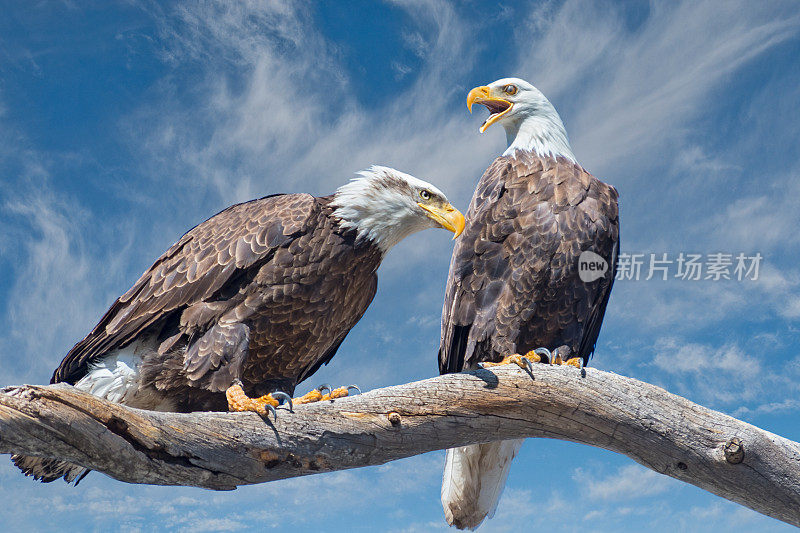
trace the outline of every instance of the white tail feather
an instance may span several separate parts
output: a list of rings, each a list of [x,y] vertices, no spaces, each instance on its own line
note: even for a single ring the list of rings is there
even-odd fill
[[[125,397],[134,385],[138,377],[138,366],[140,358],[127,351],[121,350],[104,358],[92,365],[85,376],[75,383],[75,387],[94,395],[118,403],[125,403]]]
[[[139,388],[139,366],[145,354],[156,351],[158,345],[155,337],[145,337],[124,348],[110,352],[103,358],[93,363],[88,369],[86,375],[75,383],[76,388],[110,401],[145,409],[168,411],[175,410],[172,401],[156,392],[142,392]],[[84,467],[59,460],[19,455],[13,455],[11,460],[26,474],[45,481],[52,481],[61,477],[70,483],[74,481],[76,485],[88,471]]]
[[[487,516],[491,518],[494,514],[510,470],[511,462],[525,440],[507,440],[451,449],[447,450],[441,495],[442,504],[447,522],[461,529],[476,529]]]

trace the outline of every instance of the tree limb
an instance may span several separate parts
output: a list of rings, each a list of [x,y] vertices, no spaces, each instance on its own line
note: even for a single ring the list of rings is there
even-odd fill
[[[65,385],[8,387],[0,395],[0,453],[17,453],[68,460],[126,482],[194,486],[220,490],[278,479],[384,463],[438,449],[511,438],[542,437],[579,442],[622,453],[654,471],[674,477],[788,523],[800,527],[800,445],[729,416],[705,408],[655,386],[626,377],[593,369],[534,365],[533,378],[513,365],[457,374],[371,391],[363,395],[296,407],[294,414],[280,407],[277,422],[266,422],[254,413],[167,413],[138,410],[105,401]]]

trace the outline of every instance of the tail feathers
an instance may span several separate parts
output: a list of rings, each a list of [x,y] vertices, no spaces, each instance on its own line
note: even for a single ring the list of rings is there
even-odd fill
[[[112,352],[99,361],[93,363],[85,375],[75,383],[75,388],[114,402],[125,403],[126,395],[137,386],[138,366],[141,361],[140,351],[149,348],[155,350],[149,343],[154,342],[150,337],[137,341],[123,349]],[[68,483],[78,484],[90,471],[82,466],[59,460],[21,455],[12,455],[12,461],[24,474],[42,482],[51,482],[62,478]]]
[[[51,482],[56,480],[62,478],[68,483],[74,482],[76,486],[90,470],[81,466],[59,460],[29,456],[19,455],[12,455],[11,458],[14,464],[27,476],[32,476],[37,480],[44,482]]]
[[[487,516],[491,518],[494,514],[510,470],[511,462],[520,448],[524,440],[508,440],[451,449],[447,451],[442,487],[441,498],[447,523],[461,529],[476,529]]]

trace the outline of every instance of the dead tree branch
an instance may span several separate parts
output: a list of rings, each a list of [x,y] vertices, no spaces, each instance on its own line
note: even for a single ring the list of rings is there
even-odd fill
[[[243,485],[316,473],[380,464],[438,449],[509,438],[540,437],[575,441],[622,453],[654,471],[682,480],[795,526],[800,526],[800,445],[729,416],[707,409],[645,382],[589,368],[583,375],[575,368],[535,365],[533,378],[513,365],[452,375],[372,391],[359,396],[296,407],[294,414],[280,407],[277,422],[266,422],[254,413],[201,413],[183,414],[140,411],[104,401],[64,385],[9,387],[0,392],[0,453],[17,453],[68,460],[126,482],[168,485],[189,485],[225,491]]]

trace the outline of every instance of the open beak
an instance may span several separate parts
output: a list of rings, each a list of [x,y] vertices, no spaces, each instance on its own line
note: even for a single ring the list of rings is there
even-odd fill
[[[454,239],[458,237],[463,231],[465,227],[465,219],[461,212],[456,209],[452,205],[448,204],[443,208],[439,208],[418,203],[421,208],[427,212],[428,217],[444,228],[454,233]]]
[[[478,130],[482,133],[489,127],[512,109],[513,103],[505,99],[492,96],[490,87],[486,86],[481,86],[472,89],[468,94],[467,99],[467,107],[471,114],[472,107],[475,103],[483,105],[489,109],[490,113],[489,117],[484,122]]]

